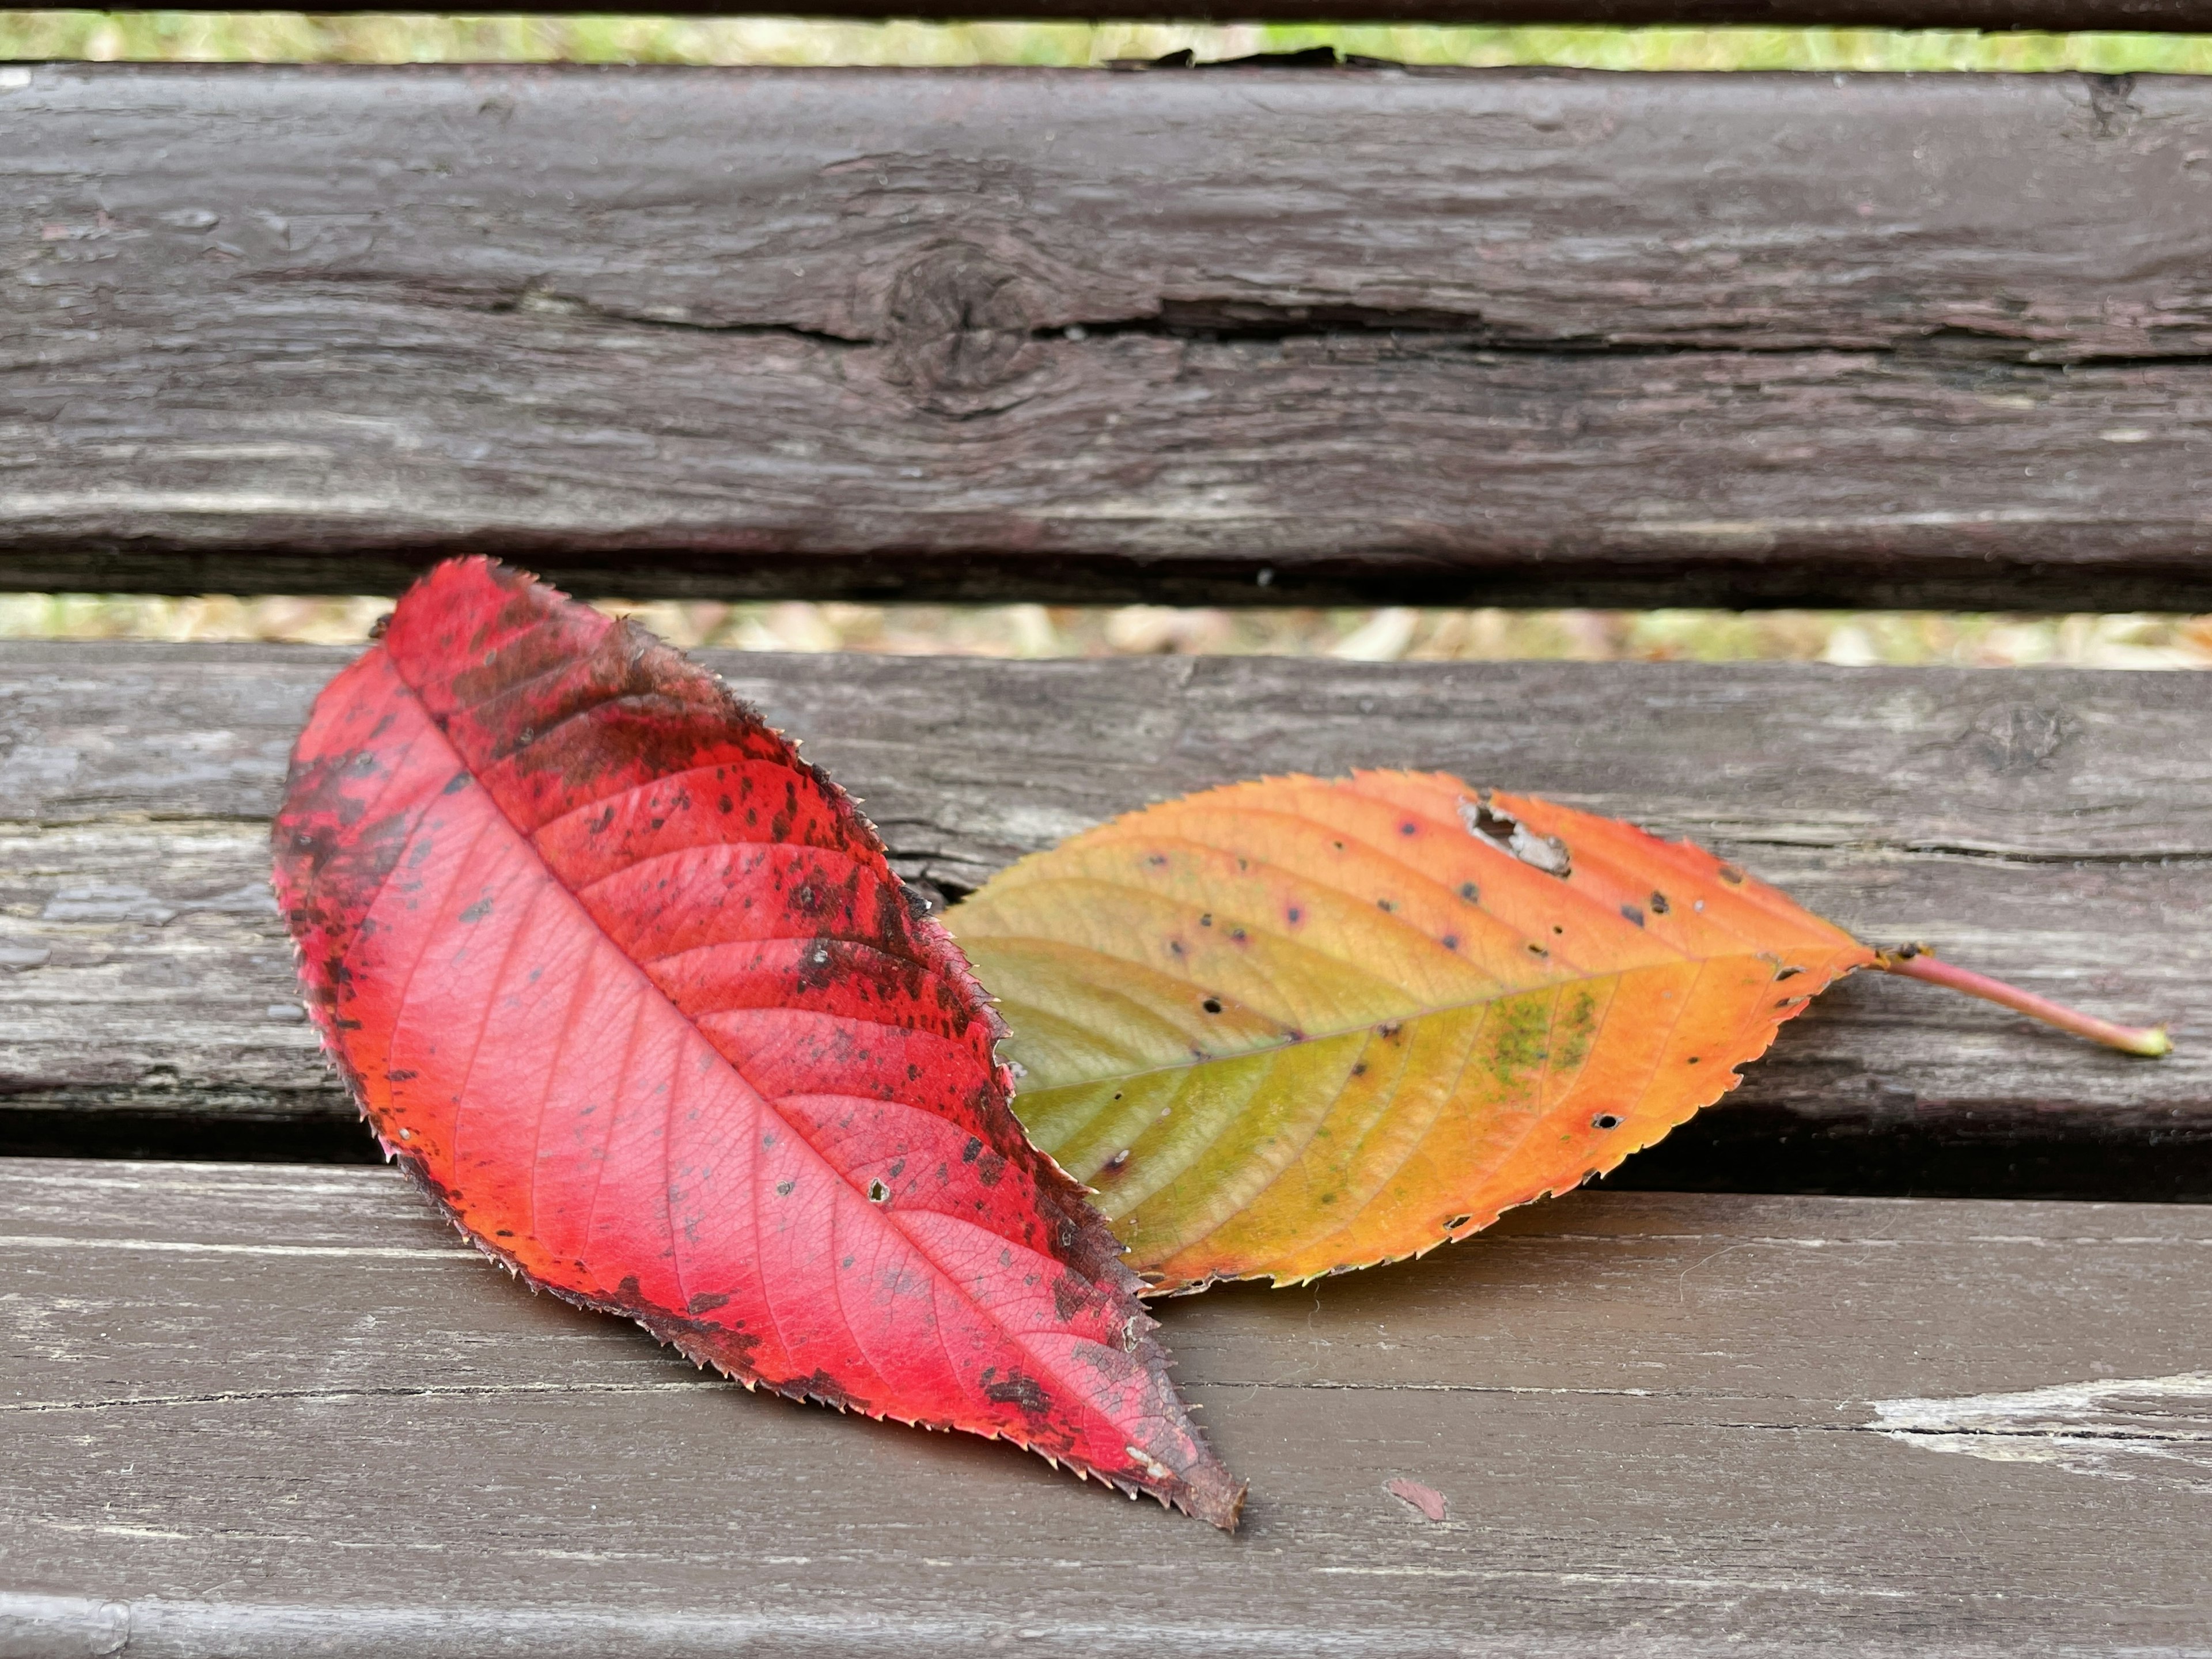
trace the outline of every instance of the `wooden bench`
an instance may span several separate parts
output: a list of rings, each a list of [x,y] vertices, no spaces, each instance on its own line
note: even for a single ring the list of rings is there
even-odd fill
[[[953,898],[1018,854],[1152,798],[1271,769],[1434,766],[1698,836],[1877,942],[1911,938],[2105,1013],[2172,1020],[2176,1055],[2130,1062],[1906,983],[1850,981],[1794,1026],[1737,1094],[1615,1177],[1425,1261],[1290,1292],[1218,1291],[1165,1310],[1181,1380],[1254,1494],[1245,1534],[1224,1540],[1004,1451],[743,1395],[620,1326],[523,1295],[466,1251],[383,1168],[316,1054],[265,885],[267,823],[307,702],[348,653],[302,647],[0,644],[0,1654],[1124,1652],[1474,1654],[2205,1652],[2212,1627],[2212,1209],[2211,1150],[2211,678],[2085,672],[1191,659],[1029,663],[708,654],[866,802],[903,875]],[[2158,77],[1653,76],[1319,67],[1127,72],[252,69],[0,65],[0,585],[29,590],[387,592],[446,552],[498,550],[587,594],[1091,600],[2209,608],[2212,84]],[[1383,1490],[1401,1476],[1449,1499],[1434,1522]]]

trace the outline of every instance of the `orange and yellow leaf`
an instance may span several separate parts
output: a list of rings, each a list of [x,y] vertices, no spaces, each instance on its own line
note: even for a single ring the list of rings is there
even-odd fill
[[[1717,1098],[1808,1000],[1875,953],[1780,894],[1696,847],[1551,804],[1475,788],[1446,775],[1364,771],[1344,781],[1288,776],[1218,788],[1128,815],[1008,868],[946,918],[1012,1028],[1005,1050],[1024,1078],[1014,1107],[1036,1145],[1091,1186],[1139,1272],[1164,1291],[1263,1275],[1284,1284],[1419,1253],[1488,1224],[1502,1212],[1607,1170]]]

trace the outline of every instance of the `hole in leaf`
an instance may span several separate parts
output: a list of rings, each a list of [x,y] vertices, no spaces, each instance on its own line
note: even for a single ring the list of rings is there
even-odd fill
[[[1218,998],[1208,997],[1203,1002],[1201,1006],[1207,1014],[1218,1014],[1222,1012],[1223,1005]]]
[[[1593,1127],[1601,1130],[1610,1130],[1618,1127],[1622,1121],[1620,1116],[1609,1113],[1597,1115],[1592,1121]]]
[[[881,1179],[871,1181],[867,1191],[869,1201],[880,1205],[887,1202],[891,1195],[890,1188]]]

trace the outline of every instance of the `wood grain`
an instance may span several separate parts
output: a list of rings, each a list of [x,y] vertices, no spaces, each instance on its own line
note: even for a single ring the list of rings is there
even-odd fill
[[[633,1328],[528,1295],[456,1240],[392,1172],[14,1161],[0,1164],[1,1407],[9,1479],[0,1482],[0,1641],[10,1653],[157,1655],[957,1653],[1443,1656],[2201,1653],[2212,1601],[2207,1581],[2212,1212],[2203,1208],[1576,1194],[1420,1261],[1286,1292],[1214,1292],[1164,1310],[1183,1385],[1252,1492],[1247,1533],[1232,1540],[1075,1481],[1008,1449],[839,1418],[711,1382]],[[2077,1387],[2017,1427],[1982,1396]],[[1449,1518],[1431,1524],[1383,1489],[1398,1478],[1443,1493]]]
[[[2212,441],[2212,85],[2191,77],[1720,76],[1264,69],[1233,73],[56,65],[10,72],[0,107],[0,584],[28,590],[382,592],[454,549],[502,550],[581,592],[678,595],[1880,605],[2212,609],[2204,446]]]
[[[706,653],[702,657],[864,800],[901,872],[940,898],[969,890],[1012,859],[1146,802],[1249,775],[1368,765],[1431,768],[1697,836],[1875,943],[1928,939],[1955,959],[2118,1018],[2172,1020],[2179,1051],[2161,1062],[2130,1061],[1930,988],[1868,975],[1844,983],[1791,1026],[1735,1096],[1623,1172],[1638,1182],[2212,1196],[2212,1036],[2200,989],[2212,969],[2205,872],[2212,863],[2212,677],[2031,671],[1836,670],[1796,665],[1362,665],[1259,659],[1029,662]],[[287,943],[266,893],[266,837],[290,743],[318,687],[350,653],[321,647],[0,643],[0,1128],[15,1151],[147,1147],[242,1156],[372,1155],[299,1012]]]

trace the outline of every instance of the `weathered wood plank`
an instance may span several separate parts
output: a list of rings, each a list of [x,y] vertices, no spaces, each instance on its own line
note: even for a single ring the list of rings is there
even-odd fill
[[[2212,605],[2212,489],[2197,457],[2212,436],[2212,85],[2191,77],[1632,76],[1528,71],[930,72],[65,65],[10,72],[0,112],[0,584],[144,591],[381,591],[453,548],[503,549],[580,590],[660,593],[1863,604],[2180,609]]]
[[[2126,1060],[2039,1030],[1989,1006],[1875,975],[1847,983],[1792,1026],[1730,1102],[1624,1172],[1641,1182],[2212,1196],[2212,1045],[2200,988],[2211,975],[2212,676],[1821,669],[1802,665],[1357,665],[1262,659],[1040,662],[703,654],[865,800],[902,872],[941,897],[969,890],[1012,859],[1147,800],[1251,775],[1370,765],[1437,768],[1698,836],[1875,941],[1929,939],[1958,958],[2118,1018],[2172,1019],[2180,1051],[2155,1064]],[[372,1155],[300,1016],[285,938],[265,892],[266,836],[289,744],[314,691],[349,653],[313,647],[0,644],[0,1131],[14,1151],[147,1147],[251,1156]]]
[[[2212,1212],[2198,1207],[1574,1194],[1419,1262],[1285,1292],[1216,1292],[1164,1310],[1180,1376],[1225,1456],[1253,1482],[1248,1533],[1232,1540],[1085,1486],[1008,1449],[842,1419],[710,1382],[631,1328],[527,1295],[456,1241],[392,1172],[13,1161],[0,1164],[0,1323],[2,1640],[25,1652],[221,1653],[963,1652],[1391,1655],[2203,1653],[2212,1607],[2212,1382],[2207,1382]],[[1443,1492],[1450,1518],[1431,1525],[1382,1490],[1401,1476]]]

